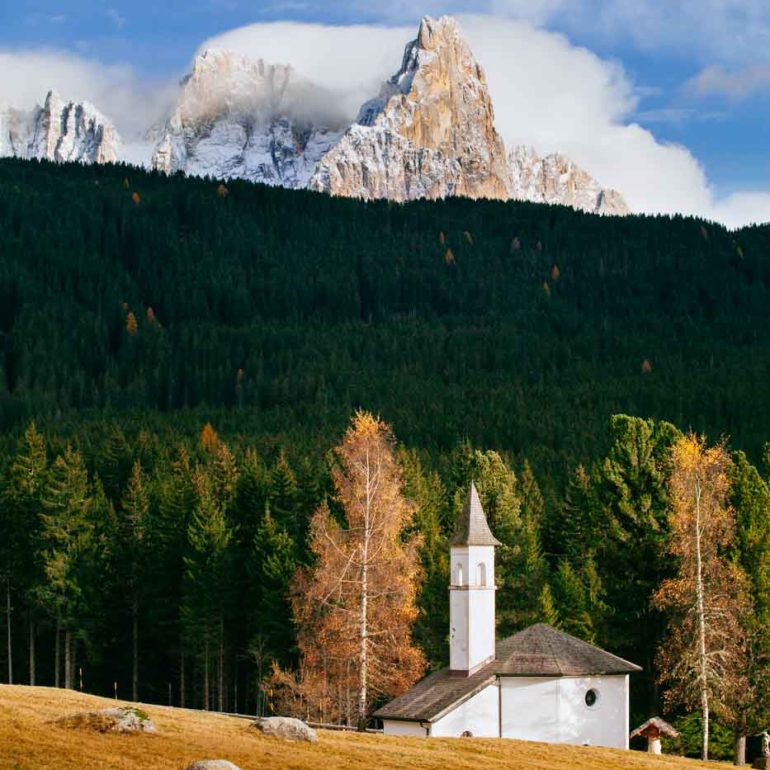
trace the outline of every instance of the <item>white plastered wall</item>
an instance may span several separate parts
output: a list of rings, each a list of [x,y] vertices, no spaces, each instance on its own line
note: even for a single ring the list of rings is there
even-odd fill
[[[450,668],[454,670],[472,670],[495,655],[495,599],[494,576],[494,548],[490,546],[466,546],[451,548],[450,629]]]
[[[432,724],[430,733],[431,737],[460,737],[466,731],[471,733],[473,737],[497,737],[499,733],[499,690],[497,684],[492,683],[437,721]]]
[[[383,731],[385,735],[422,737],[426,737],[427,733],[426,727],[421,726],[420,722],[411,722],[396,720],[383,720]]]
[[[503,677],[501,697],[502,707],[502,737],[539,741],[623,748],[628,748],[628,676],[602,676],[598,677],[565,677],[559,678]],[[586,706],[585,695],[590,688],[596,690],[599,698],[593,707]]]

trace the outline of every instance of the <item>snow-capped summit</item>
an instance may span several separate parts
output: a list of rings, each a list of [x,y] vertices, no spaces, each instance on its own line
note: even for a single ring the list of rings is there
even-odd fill
[[[560,153],[541,157],[534,149],[517,145],[509,155],[495,127],[493,106],[485,76],[455,20],[446,16],[439,19],[423,18],[416,38],[407,44],[399,70],[381,86],[378,95],[363,104],[352,126],[338,107],[341,94],[319,87],[286,64],[276,64],[219,49],[206,49],[195,58],[190,74],[181,82],[174,111],[147,133],[143,143],[123,145],[113,124],[90,103],[67,101],[51,90],[41,108],[0,110],[0,156],[99,163],[121,160],[146,164],[153,146],[151,166],[160,171],[218,178],[236,178],[293,188],[307,188],[340,196],[401,201],[456,196],[563,204],[592,213],[625,214],[630,212],[620,193],[603,187],[586,172]]]
[[[120,138],[113,124],[98,109],[88,102],[65,101],[54,91],[49,91],[42,107],[38,106],[30,112],[9,108],[0,114],[0,156],[43,159],[59,162],[72,161],[87,163],[105,163],[118,161],[121,143]]]
[[[400,200],[458,195],[474,198],[508,199],[510,178],[504,145],[494,126],[494,114],[484,72],[474,58],[454,19],[445,16],[435,21],[427,17],[422,20],[417,38],[407,45],[401,67],[381,89],[379,96],[363,105],[356,122],[339,142],[321,161],[310,183],[311,188],[339,195]]]
[[[319,160],[339,138],[341,131],[313,124],[309,111],[321,99],[320,89],[300,76],[289,65],[272,64],[217,49],[208,49],[196,58],[191,74],[183,80],[175,111],[167,123],[153,155],[153,167],[168,172],[182,171],[188,174],[226,178],[235,177],[290,187],[304,187]]]
[[[603,188],[595,179],[569,159],[557,152],[541,158],[533,148],[520,145],[512,149],[509,158],[512,182],[511,197],[518,200],[566,205],[586,212],[613,215],[626,215],[631,212],[621,194],[614,190]]]

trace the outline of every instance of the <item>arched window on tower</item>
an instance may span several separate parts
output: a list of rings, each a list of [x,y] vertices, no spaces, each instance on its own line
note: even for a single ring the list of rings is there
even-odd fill
[[[463,569],[461,563],[457,563],[456,568],[456,583],[459,587],[463,585]]]
[[[477,565],[477,584],[480,586],[485,587],[487,583],[486,580],[486,564],[482,562]]]

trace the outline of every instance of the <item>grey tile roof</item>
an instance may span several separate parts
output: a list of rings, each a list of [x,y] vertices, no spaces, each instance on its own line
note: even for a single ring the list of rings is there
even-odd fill
[[[525,676],[548,677],[628,674],[642,669],[638,666],[545,624],[536,624],[496,644],[496,659],[469,677],[457,676],[444,669],[426,677],[405,693],[375,712],[375,718],[431,722],[437,720],[495,680],[496,676]]]
[[[472,482],[461,514],[457,523],[455,533],[451,541],[451,545],[458,546],[468,545],[473,546],[477,545],[484,546],[497,546],[501,543],[496,539],[490,530],[474,483]]]

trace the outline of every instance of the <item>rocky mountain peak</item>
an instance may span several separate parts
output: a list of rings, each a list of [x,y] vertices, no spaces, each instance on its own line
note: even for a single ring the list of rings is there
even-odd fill
[[[494,112],[483,71],[476,61],[455,20],[447,17],[435,20],[426,17],[421,24],[417,38],[406,46],[401,68],[382,86],[379,96],[363,105],[356,123],[321,162],[310,184],[315,189],[346,196],[406,200],[422,197],[435,198],[458,195],[474,198],[506,199],[509,195],[510,179],[504,145],[494,126]]]
[[[558,152],[542,157],[531,147],[520,145],[512,149],[509,158],[512,180],[511,197],[519,200],[566,205],[590,213],[613,215],[625,215],[631,212],[621,194],[614,190],[603,188],[594,178],[568,158]]]
[[[43,104],[28,112],[20,110],[9,110],[0,119],[3,134],[0,138],[0,154],[26,158],[44,159],[59,162],[105,163],[117,161],[120,153],[121,140],[112,122],[90,103],[64,100],[55,90],[49,90]]]
[[[318,161],[339,138],[341,131],[330,127],[332,120],[318,124],[315,105],[323,98],[321,90],[300,75],[289,65],[269,63],[220,49],[208,49],[196,57],[190,74],[182,81],[176,108],[162,131],[152,159],[152,167],[168,172],[183,171],[188,174],[226,178],[237,177],[259,182],[295,187],[305,186]]]

